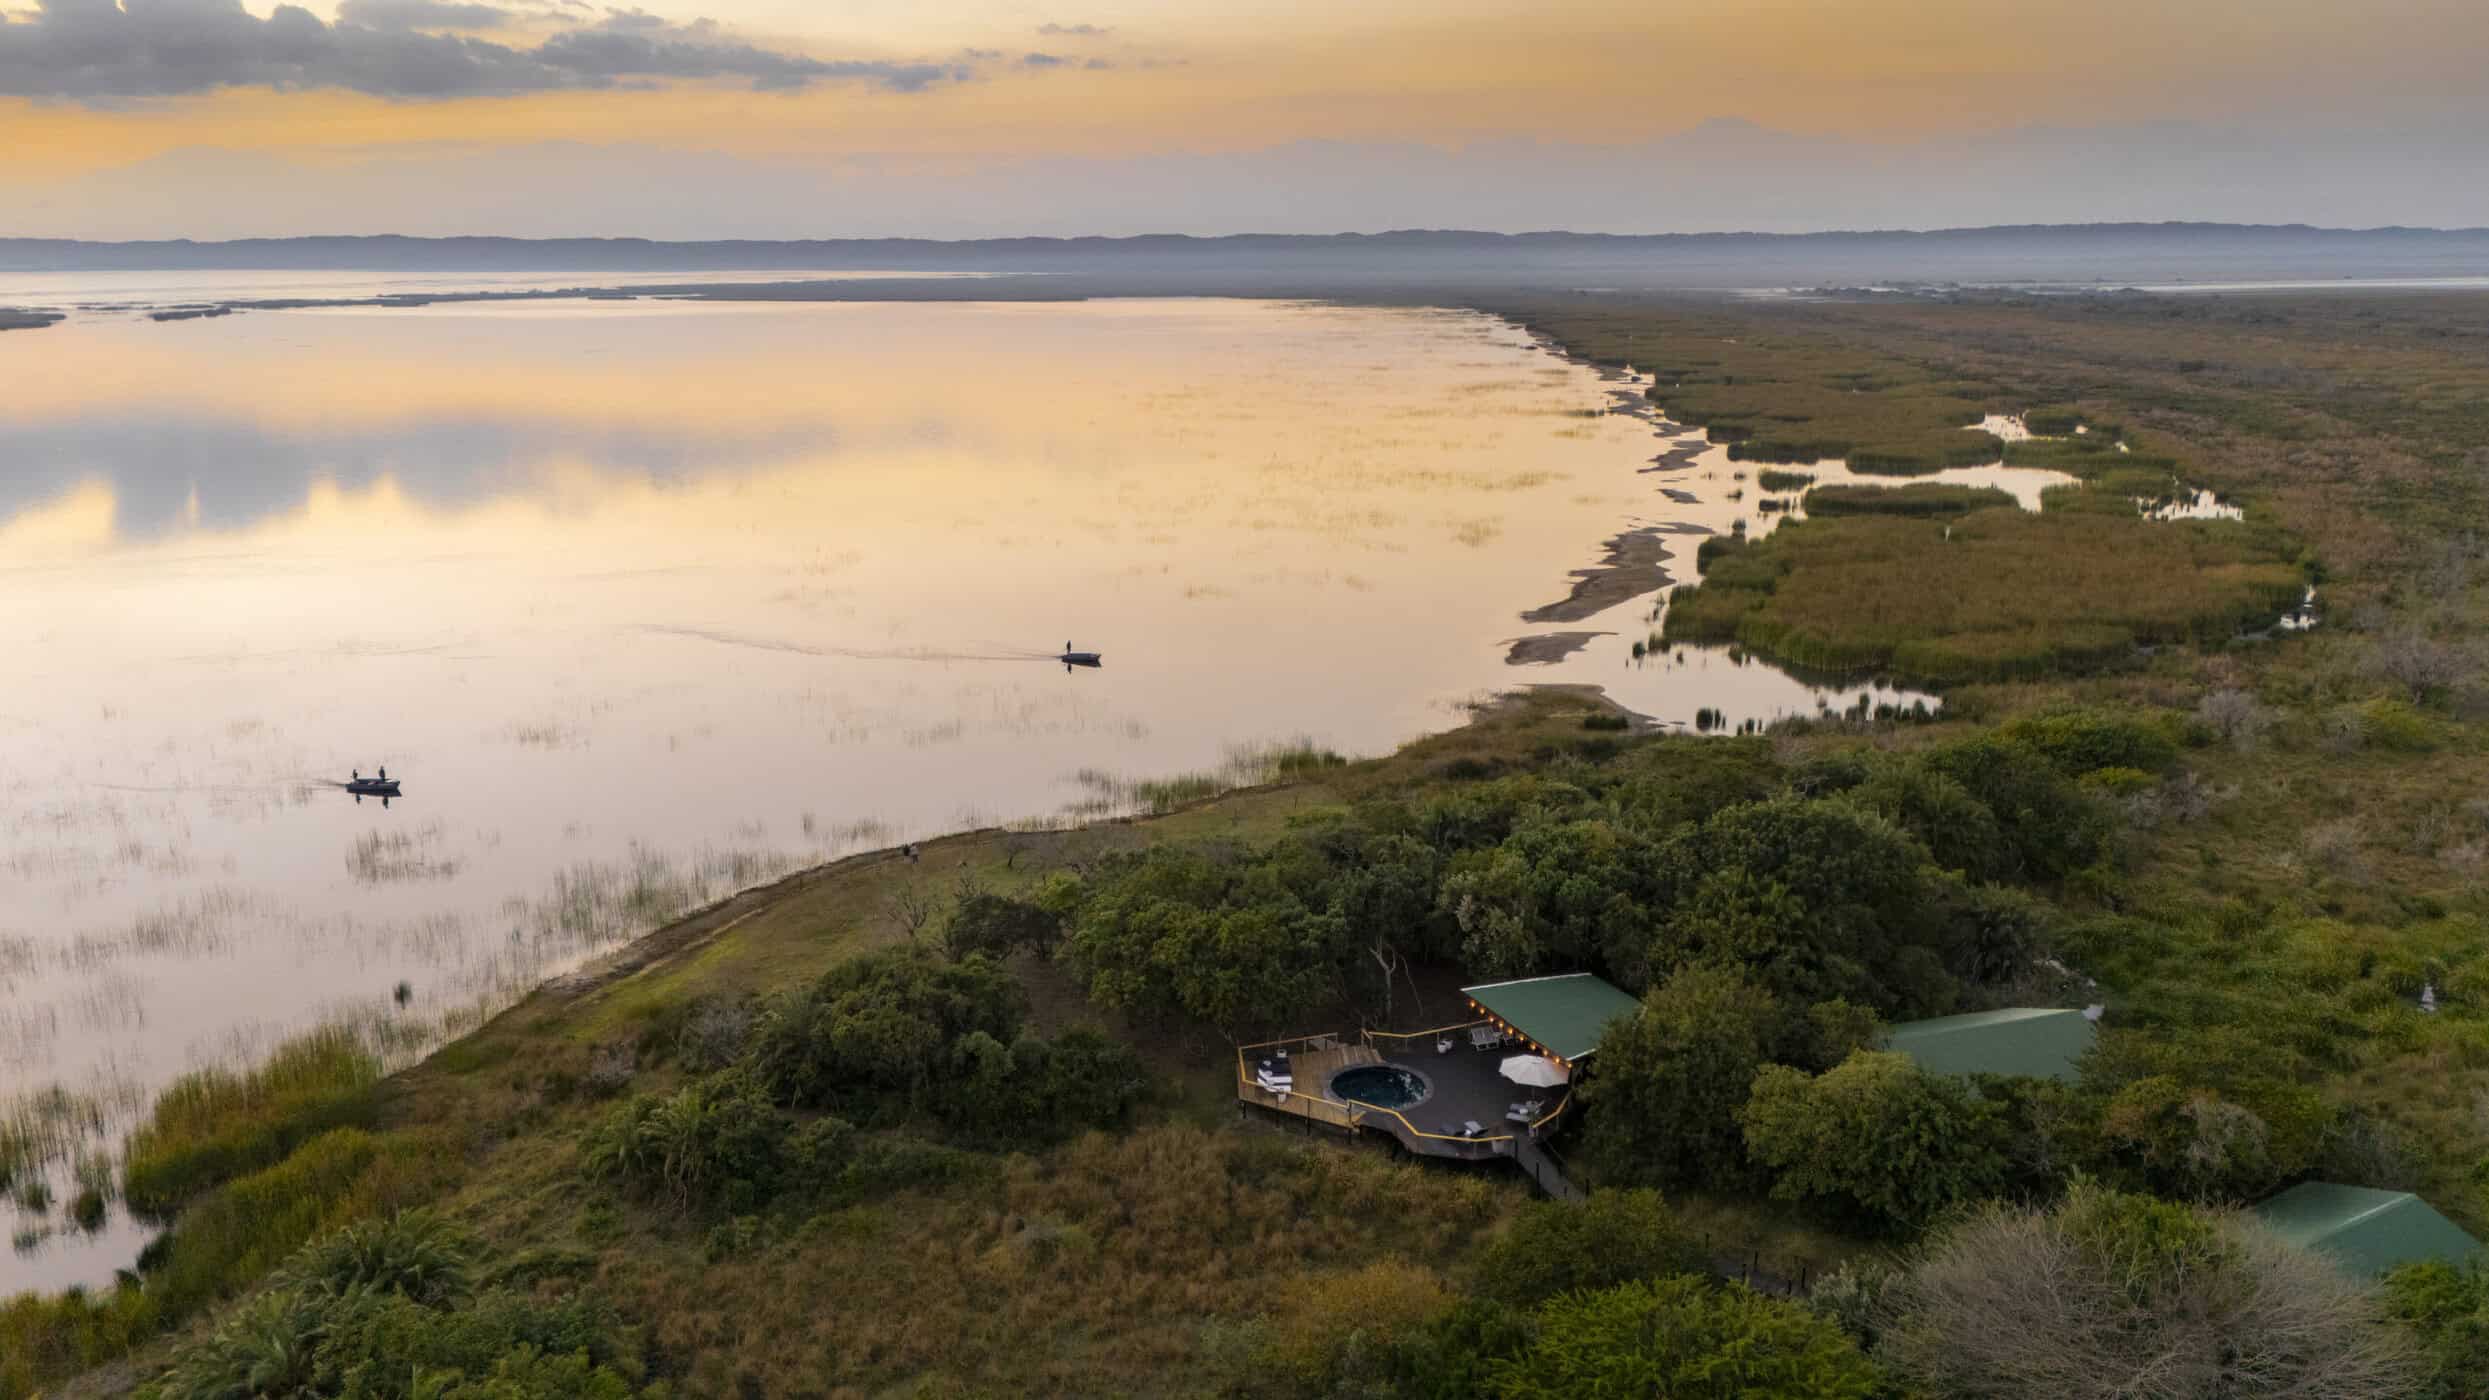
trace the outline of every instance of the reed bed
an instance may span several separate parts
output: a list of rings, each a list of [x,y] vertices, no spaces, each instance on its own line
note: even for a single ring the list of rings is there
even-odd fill
[[[125,1154],[124,1193],[133,1212],[164,1219],[213,1186],[278,1163],[302,1143],[336,1128],[367,1125],[374,1112],[372,1090],[381,1073],[381,1062],[352,1031],[328,1027],[284,1044],[261,1067],[242,1073],[212,1068],[187,1074],[160,1093],[148,1120],[130,1135]]]
[[[1663,624],[1663,641],[1734,642],[1789,663],[1833,672],[1882,671],[1934,684],[2013,679],[2093,669],[2118,662],[2146,644],[2215,643],[2269,622],[2301,597],[2306,578],[2279,532],[2229,522],[2149,524],[2136,519],[2130,505],[2124,518],[2088,513],[1981,511],[1951,523],[1892,516],[1860,516],[1793,523],[1763,541],[1715,550],[1703,584],[1676,591]]]
[[[1069,809],[1069,816],[1088,817],[1144,812],[1156,815],[1229,791],[1310,776],[1346,764],[1346,759],[1311,738],[1302,736],[1278,743],[1231,745],[1216,769],[1152,779],[1129,779],[1098,769],[1084,769],[1073,776],[1087,794]]]
[[[1897,487],[1838,485],[1818,487],[1804,498],[1807,514],[1815,516],[1865,515],[1931,516],[1958,515],[1981,509],[2016,509],[2015,497],[2001,489],[1933,483],[1916,483]]]

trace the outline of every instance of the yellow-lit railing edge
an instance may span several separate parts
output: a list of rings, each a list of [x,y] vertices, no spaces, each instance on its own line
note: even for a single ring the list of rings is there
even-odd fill
[[[1413,1136],[1444,1142],[1487,1144],[1513,1141],[1517,1135],[1508,1132],[1494,1136],[1469,1137],[1434,1133],[1419,1129],[1402,1114],[1391,1108],[1359,1101],[1343,1101],[1295,1088],[1289,1095],[1336,1108],[1354,1124],[1352,1110],[1386,1114],[1396,1120]],[[1337,1034],[1325,1033],[1281,1038],[1237,1046],[1237,1078],[1240,1089],[1250,1089],[1277,1097],[1276,1092],[1263,1089],[1251,1079],[1247,1064],[1247,1052],[1277,1046],[1310,1046],[1315,1040],[1339,1040]],[[1360,1035],[1370,1041],[1377,1036],[1404,1040],[1435,1036],[1489,1022],[1490,1018],[1427,1031],[1400,1033],[1360,1030]],[[1529,1125],[1534,1131],[1555,1119],[1570,1106],[1570,1087],[1552,1110]]]

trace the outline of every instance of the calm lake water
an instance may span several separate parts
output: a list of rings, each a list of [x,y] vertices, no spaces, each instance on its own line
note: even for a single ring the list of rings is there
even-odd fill
[[[241,1063],[320,1021],[359,1023],[403,1059],[551,975],[692,906],[816,861],[957,828],[1111,808],[1117,780],[1211,770],[1299,738],[1362,755],[1459,722],[1463,704],[1523,682],[1593,683],[1665,722],[1714,706],[1741,720],[1907,695],[1854,684],[1825,691],[1718,650],[1634,661],[1659,597],[1647,592],[1580,622],[1524,624],[1623,530],[1665,528],[1682,578],[1704,531],[1771,527],[1721,448],[1651,471],[1653,455],[1701,442],[1620,412],[1639,385],[1561,360],[1508,324],[1471,313],[1215,301],[739,304],[589,301],[266,313],[168,325],[102,314],[0,339],[0,637],[12,666],[0,699],[0,1105],[63,1088],[103,1152],[168,1078],[201,1063]],[[120,1216],[94,1236],[11,1204],[15,1249],[0,1258],[0,1293],[106,1279],[143,1237]],[[1513,639],[1568,628],[1596,634],[1553,664],[1509,665]],[[357,803],[334,784],[387,765],[405,798]],[[1066,642],[1105,653],[1104,669],[1069,672],[1043,658]]]

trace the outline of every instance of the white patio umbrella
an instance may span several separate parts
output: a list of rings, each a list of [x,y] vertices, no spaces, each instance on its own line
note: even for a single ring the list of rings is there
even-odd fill
[[[1549,1087],[1569,1082],[1569,1069],[1550,1058],[1537,1055],[1516,1055],[1505,1058],[1500,1064],[1500,1075],[1519,1084],[1537,1087]]]

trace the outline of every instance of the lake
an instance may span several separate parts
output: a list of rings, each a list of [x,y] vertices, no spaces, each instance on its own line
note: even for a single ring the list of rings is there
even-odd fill
[[[1567,621],[1531,624],[1620,533],[1655,532],[1681,578],[1702,535],[1749,516],[1743,464],[1638,415],[1640,381],[1564,361],[1509,324],[1474,313],[1208,300],[1047,303],[566,301],[271,312],[159,325],[122,309],[0,339],[0,629],[12,671],[0,703],[0,1101],[18,1122],[49,1114],[65,1154],[109,1150],[156,1089],[188,1067],[251,1061],[284,1036],[330,1020],[356,1024],[403,1061],[546,978],[692,907],[812,863],[958,828],[1128,810],[1131,780],[1211,771],[1243,781],[1289,744],[1369,755],[1461,721],[1465,705],[1523,682],[1597,683],[1638,712],[1681,725],[1707,706],[1742,721],[1909,694],[1856,683],[1823,689],[1731,653],[1690,648],[1636,661],[1660,597],[1653,581]],[[52,1211],[16,1211],[0,1292],[107,1279],[144,1237],[125,1219],[81,1236]],[[385,766],[405,787],[397,802],[355,801],[338,784]],[[1050,661],[1066,643],[1105,654],[1096,671]],[[1517,639],[1586,633],[1535,651]]]

